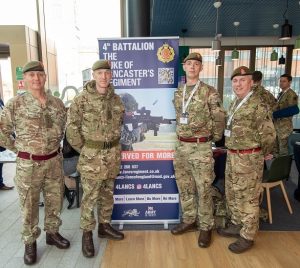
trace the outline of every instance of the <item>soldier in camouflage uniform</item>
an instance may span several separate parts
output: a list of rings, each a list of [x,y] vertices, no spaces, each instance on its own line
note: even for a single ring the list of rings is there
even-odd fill
[[[264,157],[270,158],[269,154],[272,150],[276,136],[275,129],[266,104],[262,102],[261,98],[251,90],[252,86],[252,79],[250,70],[246,66],[242,66],[234,70],[231,77],[233,89],[235,93],[236,97],[230,106],[227,121],[225,132],[227,152],[227,157],[225,179],[225,192],[228,209],[229,209],[230,223],[226,228],[218,230],[218,233],[223,236],[238,237],[237,241],[229,245],[229,249],[235,253],[241,253],[253,247],[255,235],[257,234],[259,222],[259,199],[261,191],[261,184],[263,172]]]
[[[114,181],[119,172],[121,160],[121,148],[120,141],[122,121],[124,112],[124,106],[119,96],[115,93],[110,81],[112,76],[111,69],[109,62],[105,60],[97,60],[92,67],[94,80],[92,80],[85,85],[83,91],[75,98],[68,111],[67,130],[67,138],[72,147],[80,153],[80,156],[77,168],[81,175],[81,181],[83,189],[83,196],[81,204],[81,208],[80,227],[83,231],[82,244],[82,251],[85,257],[94,257],[93,231],[96,225],[94,214],[94,208],[99,201],[101,206],[98,210],[98,219],[99,223],[98,232],[98,236],[116,240],[120,240],[124,239],[124,234],[112,228],[110,224],[113,205],[113,197]]]
[[[24,260],[25,264],[32,264],[36,262],[36,240],[42,232],[38,226],[39,218],[39,209],[38,205],[41,191],[43,192],[45,204],[45,216],[44,229],[46,232],[46,243],[64,249],[69,247],[70,243],[58,233],[61,222],[60,216],[62,205],[64,187],[62,167],[62,156],[59,150],[65,127],[66,119],[66,112],[62,101],[55,97],[46,93],[44,87],[46,79],[44,68],[42,63],[38,61],[30,61],[23,68],[24,80],[27,86],[27,91],[23,94],[15,97],[8,102],[1,115],[0,120],[0,145],[17,153],[17,162],[15,182],[19,195],[23,221],[22,238],[25,244],[25,249]],[[13,133],[15,133],[15,138],[13,138]]]
[[[198,243],[199,247],[208,247],[211,242],[211,235],[214,225],[212,191],[212,183],[214,179],[214,161],[212,151],[212,141],[216,141],[221,139],[224,130],[225,122],[225,113],[222,107],[220,97],[216,89],[200,81],[199,74],[202,70],[202,56],[198,53],[191,53],[184,59],[183,68],[186,73],[187,83],[174,92],[174,102],[176,113],[176,118],[177,126],[176,130],[178,137],[174,162],[175,174],[180,197],[182,212],[182,222],[173,228],[171,232],[175,235],[184,233],[188,231],[195,230],[198,224],[200,228],[200,233]]]
[[[128,125],[127,125],[125,121],[122,126],[121,137],[120,142],[122,146],[122,150],[125,151],[130,151],[134,150],[132,144],[135,143],[143,141],[145,139],[145,135],[144,134],[147,130],[147,124],[143,123],[134,128],[130,129]],[[121,99],[125,107],[125,112],[128,117],[131,117],[138,108],[138,104],[133,96],[127,93],[122,93],[124,94],[120,94]]]
[[[259,71],[254,71],[252,75],[252,79],[254,84],[252,89],[255,95],[256,93],[262,100],[262,102],[268,105],[270,112],[271,116],[275,109],[276,103],[276,99],[271,92],[265,89],[262,85],[262,80],[263,76],[261,72]]]
[[[279,94],[276,107],[276,111],[273,113],[274,123],[277,135],[277,142],[276,153],[280,155],[288,155],[288,136],[292,133],[293,129],[293,123],[292,119],[294,115],[299,113],[298,102],[298,97],[296,93],[290,88],[292,80],[291,76],[287,74],[283,74],[280,78],[280,87],[282,91]]]
[[[0,191],[3,190],[13,190],[14,188],[14,186],[8,186],[4,184],[3,179],[2,172],[3,174],[3,163],[0,163]],[[0,95],[0,115],[4,107],[4,104],[1,97]],[[6,150],[5,148],[1,147],[0,148],[0,152],[2,152]]]

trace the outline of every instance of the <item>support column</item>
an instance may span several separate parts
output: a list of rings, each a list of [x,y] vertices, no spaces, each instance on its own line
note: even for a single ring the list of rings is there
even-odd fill
[[[121,9],[122,33],[122,37],[145,37],[150,36],[150,0],[127,0],[123,1],[121,0]]]

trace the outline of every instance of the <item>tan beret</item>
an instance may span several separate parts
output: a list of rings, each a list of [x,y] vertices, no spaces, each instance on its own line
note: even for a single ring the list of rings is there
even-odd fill
[[[236,76],[241,76],[252,75],[252,73],[248,67],[244,66],[239,66],[241,67],[236,68],[233,72],[231,76],[231,80]]]
[[[44,68],[44,66],[42,62],[38,61],[30,61],[26,63],[23,68],[23,74],[29,71],[45,71]]]
[[[109,69],[109,70],[111,69],[110,62],[106,60],[98,60],[93,64],[92,69],[94,71],[98,69]]]
[[[194,52],[192,53],[191,53],[184,59],[183,63],[184,63],[188,60],[196,60],[202,62],[202,57],[200,53]]]

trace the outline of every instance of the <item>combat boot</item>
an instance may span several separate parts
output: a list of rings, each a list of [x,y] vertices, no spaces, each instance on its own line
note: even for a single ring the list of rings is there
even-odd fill
[[[238,240],[233,243],[230,244],[228,248],[229,248],[230,251],[237,254],[242,253],[248,250],[253,247],[254,243],[254,241],[250,240],[248,240],[240,236]]]
[[[123,233],[118,231],[112,227],[109,223],[100,223],[98,227],[98,237],[101,238],[105,238],[113,240],[122,240],[124,239],[124,235]]]
[[[198,243],[199,247],[206,248],[210,246],[211,242],[212,230],[204,231],[206,230],[200,230],[200,234],[198,239]]]
[[[223,228],[217,229],[217,233],[222,236],[227,237],[235,237],[239,238],[240,236],[241,225],[236,225],[231,223],[230,222],[226,228]]]
[[[190,223],[185,223],[183,222],[179,224],[174,227],[171,231],[172,234],[174,235],[178,235],[182,234],[186,232],[190,232],[198,230],[197,229],[197,224],[196,222]]]
[[[85,257],[89,258],[94,257],[95,252],[94,247],[93,239],[93,235],[92,231],[85,231],[83,232],[82,241],[82,252]]]
[[[29,244],[25,244],[24,261],[25,264],[28,265],[34,264],[36,262],[36,258],[37,254],[36,255],[37,250],[36,245],[36,241],[34,242]]]
[[[66,249],[70,247],[70,242],[59,234],[58,232],[54,233],[50,233],[46,232],[46,244],[51,245],[55,245],[57,248],[62,249]]]

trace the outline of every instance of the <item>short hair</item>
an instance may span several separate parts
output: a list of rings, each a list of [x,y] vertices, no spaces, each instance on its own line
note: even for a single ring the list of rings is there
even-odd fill
[[[287,81],[292,81],[292,76],[289,74],[284,74],[280,76],[280,78],[285,77],[289,80]]]
[[[260,71],[254,71],[252,75],[252,80],[255,82],[260,82],[262,80],[263,76],[262,72]]]

